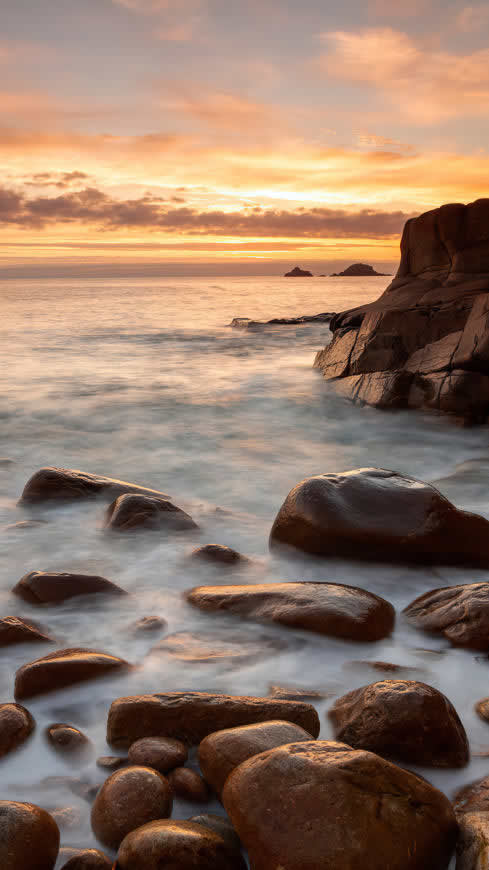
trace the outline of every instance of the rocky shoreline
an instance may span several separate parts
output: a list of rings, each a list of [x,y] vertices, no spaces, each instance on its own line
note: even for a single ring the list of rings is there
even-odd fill
[[[480,855],[489,852],[488,777],[449,798],[405,765],[457,770],[469,764],[470,744],[463,724],[451,701],[435,687],[415,679],[380,679],[338,697],[326,712],[334,731],[334,740],[319,740],[320,721],[312,695],[280,690],[266,698],[197,691],[173,691],[114,698],[107,717],[107,742],[117,755],[96,758],[92,741],[70,721],[52,722],[45,732],[46,745],[71,764],[76,758],[108,774],[101,787],[88,787],[74,777],[73,788],[81,789],[91,806],[91,826],[101,849],[60,849],[60,831],[68,811],[8,800],[0,801],[0,864],[6,870],[157,870],[164,866],[226,870],[246,868],[245,854],[253,870],[354,867],[445,870],[456,847],[459,870],[481,870]],[[458,509],[429,484],[382,468],[325,474],[303,480],[288,494],[271,530],[270,546],[292,556],[294,552],[312,553],[324,562],[341,553],[360,560],[489,566],[489,520]],[[246,620],[372,644],[392,633],[397,618],[412,624],[420,633],[443,634],[453,646],[488,653],[489,582],[434,589],[410,602],[400,616],[388,601],[368,590],[339,583],[291,581],[265,583],[225,583],[188,589],[185,600],[214,619]],[[20,502],[25,511],[42,506],[62,510],[81,502],[95,507],[111,501],[103,534],[175,536],[194,530],[198,525],[163,492],[70,469],[44,468],[26,483]],[[31,698],[137,668],[133,663],[95,648],[63,648],[20,665],[15,675],[15,701],[0,704],[0,757],[17,751],[29,741],[37,724],[28,706]],[[48,613],[66,599],[79,595],[79,607],[101,595],[124,596],[126,591],[106,578],[92,575],[30,571],[12,589],[17,596],[43,611],[47,626],[10,615],[0,620],[0,643],[4,646],[31,641],[56,644]],[[253,560],[219,544],[196,547],[191,557],[226,572]],[[132,628],[146,633],[166,631],[164,620],[149,617]],[[480,720],[489,721],[489,698],[472,698]],[[175,800],[188,805],[188,818],[171,818]],[[227,815],[205,812],[210,801],[220,801]],[[111,519],[122,501],[124,520],[111,529]],[[378,661],[378,669],[395,673],[400,667]]]

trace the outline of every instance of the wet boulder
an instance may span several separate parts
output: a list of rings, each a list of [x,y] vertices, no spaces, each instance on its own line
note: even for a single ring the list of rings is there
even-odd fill
[[[46,736],[49,743],[55,751],[64,756],[82,760],[88,759],[93,754],[94,748],[92,742],[85,734],[75,727],[65,723],[53,723],[46,728]]]
[[[100,497],[106,500],[111,500],[124,493],[136,493],[165,498],[169,498],[166,494],[150,488],[104,476],[83,472],[78,470],[55,467],[45,467],[36,472],[28,481],[23,491],[20,501],[20,505],[28,505],[46,502],[57,503],[84,500],[89,498]]]
[[[17,670],[15,680],[15,699],[21,700],[64,688],[79,683],[116,673],[120,673],[129,670],[131,666],[124,660],[110,654],[90,649],[74,648],[70,648],[57,651],[22,666]]]
[[[225,695],[200,692],[171,692],[119,698],[112,703],[108,714],[107,739],[109,744],[126,748],[142,737],[155,736],[175,737],[191,745],[197,745],[209,734],[222,729],[279,719],[298,724],[315,737],[319,734],[320,727],[318,715],[314,707],[304,702],[275,700],[270,698]]]
[[[456,870],[486,870],[489,866],[489,776],[462,788],[455,796],[453,804],[460,831],[457,847],[457,859]]]
[[[192,559],[213,565],[221,565],[227,567],[233,567],[246,565],[250,560],[235,550],[227,546],[213,544],[209,544],[204,546],[194,549],[190,555]]]
[[[92,828],[98,840],[109,848],[117,849],[126,835],[153,820],[170,817],[172,806],[172,791],[167,779],[155,770],[140,766],[129,766],[113,773],[105,782],[97,794],[92,810],[91,817]]]
[[[95,594],[116,595],[126,595],[125,591],[115,584],[105,578],[98,576],[67,573],[32,571],[23,576],[13,588],[12,592],[31,604],[39,605],[60,603],[75,596]]]
[[[145,530],[167,532],[176,532],[197,529],[197,525],[189,515],[175,505],[167,498],[129,493],[121,495],[112,502],[107,511],[105,525],[106,530],[121,532],[129,532],[139,530]]]
[[[207,827],[188,821],[167,820],[155,822],[145,825],[127,836],[120,846],[114,866],[114,870],[157,870],[164,867],[190,870],[246,870],[246,865],[240,853],[224,838]]]
[[[113,863],[101,850],[91,849],[81,850],[81,851],[69,858],[67,862],[62,866],[61,870],[111,870]]]
[[[238,854],[241,848],[241,844],[239,838],[234,829],[229,819],[224,816],[211,813],[201,813],[188,819],[188,821],[202,826],[208,828],[220,836],[228,842],[231,847],[235,849]]]
[[[12,616],[8,616],[0,619],[0,647],[4,647],[20,643],[54,642],[54,639],[42,628],[36,624],[19,617]]]
[[[404,613],[409,622],[418,628],[428,632],[441,634],[454,646],[483,651],[489,651],[489,581],[436,589],[426,593],[416,599],[405,608]]]
[[[198,753],[200,767],[207,781],[219,795],[227,778],[237,766],[253,756],[285,744],[311,741],[311,734],[299,726],[289,722],[276,720],[236,728],[220,730],[209,735],[200,744]]]
[[[270,538],[270,547],[287,546],[318,556],[351,558],[361,560],[434,564],[489,565],[489,521],[480,516],[459,510],[431,485],[399,473],[377,468],[365,468],[339,473],[328,473],[306,479],[292,489],[279,511],[272,528]]]
[[[187,602],[202,610],[215,612],[226,611],[246,616],[252,619],[274,622],[291,627],[356,641],[376,641],[390,634],[394,626],[395,612],[393,606],[380,597],[360,588],[339,584],[323,582],[285,582],[278,583],[225,586],[199,586],[186,593]]]
[[[13,703],[4,703],[0,705],[0,757],[3,757],[23,744],[32,733],[35,727],[35,723],[33,718],[29,711],[21,705]]]
[[[58,827],[49,813],[39,807],[32,804],[3,800],[0,804],[0,865],[3,870],[53,870],[58,855],[60,835]]]
[[[147,766],[152,768],[164,774],[172,770],[185,764],[188,757],[188,751],[186,745],[182,742],[176,739],[160,737],[146,737],[136,741],[130,746],[128,754],[129,761],[133,764]]]
[[[338,740],[358,749],[364,749],[405,763],[434,767],[463,767],[469,762],[469,748],[466,732],[453,705],[442,693],[425,683],[409,680],[383,680],[355,690],[338,699],[329,713]]]
[[[176,796],[183,799],[191,802],[204,803],[208,801],[210,797],[209,789],[205,780],[196,771],[186,767],[177,767],[168,774],[168,780],[173,791]]]

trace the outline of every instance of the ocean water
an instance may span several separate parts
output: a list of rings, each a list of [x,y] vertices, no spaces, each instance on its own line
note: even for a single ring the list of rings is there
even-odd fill
[[[0,465],[0,613],[38,619],[55,635],[59,648],[84,646],[117,653],[139,667],[129,674],[75,687],[29,702],[38,729],[25,747],[1,760],[0,798],[32,801],[48,808],[73,807],[73,825],[62,830],[63,845],[93,845],[88,806],[73,779],[95,785],[105,777],[92,760],[77,768],[48,748],[43,731],[50,722],[65,721],[82,728],[94,741],[97,755],[109,754],[104,727],[110,702],[118,696],[153,691],[193,689],[267,695],[271,685],[302,687],[325,694],[317,704],[324,738],[333,735],[325,713],[338,695],[383,677],[359,662],[382,660],[411,667],[410,674],[444,691],[455,705],[468,732],[474,756],[469,766],[461,771],[420,770],[432,782],[451,796],[460,785],[489,773],[489,759],[475,756],[489,747],[489,726],[473,713],[474,702],[489,694],[489,660],[404,626],[400,610],[417,595],[434,587],[489,578],[488,572],[367,565],[342,561],[291,560],[269,554],[267,539],[275,515],[291,487],[308,475],[375,464],[433,481],[460,506],[489,516],[489,457],[487,428],[462,429],[437,416],[353,407],[311,368],[315,353],[331,339],[327,324],[273,327],[255,333],[228,328],[232,317],[266,318],[341,310],[378,297],[387,279],[216,279],[1,281],[0,456],[14,461]],[[227,616],[198,613],[186,604],[181,593],[198,584],[309,579],[342,582],[365,587],[389,599],[399,612],[393,636],[376,644],[353,644],[284,628],[259,626]],[[32,511],[34,517],[47,521],[37,528],[5,530],[6,526],[30,515],[15,505],[27,478],[48,463],[110,475],[163,490],[193,515],[201,527],[196,533],[167,537],[151,533],[116,540],[102,532],[104,506],[96,503]],[[80,598],[55,607],[35,608],[12,596],[11,589],[23,574],[34,569],[102,574],[131,593],[124,599]],[[228,544],[254,559],[253,568],[230,574],[188,560],[190,550],[205,543]],[[46,646],[22,645],[0,651],[0,699],[12,700],[15,669],[46,652]],[[162,615],[169,625],[160,638],[185,632],[165,650],[154,650],[160,636],[133,636],[130,623],[146,615]],[[200,808],[178,801],[173,816],[187,818]],[[214,645],[222,654],[205,656]]]

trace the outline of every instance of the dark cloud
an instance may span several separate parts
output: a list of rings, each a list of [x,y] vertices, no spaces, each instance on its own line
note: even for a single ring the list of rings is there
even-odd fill
[[[53,196],[29,197],[16,191],[0,188],[0,222],[31,228],[41,228],[57,223],[76,223],[93,225],[105,230],[128,229],[163,230],[170,233],[195,235],[312,238],[338,237],[351,238],[389,238],[399,234],[406,219],[411,216],[401,211],[390,212],[364,209],[353,212],[322,207],[292,210],[276,209],[245,209],[240,211],[202,210],[186,206],[170,207],[159,197],[146,195],[137,199],[117,200],[96,188],[88,187],[81,190]]]
[[[54,173],[48,172],[36,173],[23,181],[24,185],[32,187],[48,187],[53,186],[59,189],[65,189],[81,183],[86,183],[90,180],[90,176],[83,172],[79,171],[73,171],[71,172]]]

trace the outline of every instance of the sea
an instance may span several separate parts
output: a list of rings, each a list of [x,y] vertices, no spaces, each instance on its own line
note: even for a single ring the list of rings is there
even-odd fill
[[[38,620],[56,639],[58,648],[85,647],[117,654],[136,666],[132,672],[38,697],[27,705],[37,721],[35,735],[22,748],[0,760],[0,798],[34,802],[50,810],[70,808],[61,829],[63,846],[94,846],[86,789],[104,781],[95,757],[114,753],[104,738],[110,702],[119,696],[160,691],[196,690],[267,696],[276,687],[315,692],[323,739],[333,737],[326,711],[347,691],[391,675],[374,670],[367,663],[381,660],[408,668],[406,675],[437,687],[453,702],[469,735],[473,760],[463,770],[417,769],[450,797],[461,786],[489,773],[489,725],[476,717],[474,703],[489,694],[489,657],[451,648],[443,639],[418,632],[404,623],[401,610],[417,595],[437,587],[489,578],[489,572],[438,567],[426,568],[286,557],[268,552],[268,536],[274,519],[289,490],[306,476],[376,465],[432,481],[459,506],[489,516],[489,453],[487,428],[464,428],[431,413],[386,412],[349,403],[313,369],[314,354],[332,339],[327,322],[241,331],[228,325],[234,317],[269,318],[339,311],[377,298],[388,278],[226,278],[129,280],[1,279],[0,345],[0,614]],[[350,643],[278,626],[257,625],[245,619],[196,611],[186,603],[183,592],[199,584],[275,582],[286,580],[332,581],[364,587],[389,599],[398,611],[393,636],[374,644]],[[169,493],[200,525],[196,532],[166,536],[155,532],[115,537],[103,532],[104,505],[94,502],[26,511],[16,503],[29,476],[44,465],[63,466],[120,478]],[[122,586],[130,595],[120,598],[74,598],[58,606],[34,607],[11,594],[15,583],[30,570],[99,574]],[[53,722],[66,722],[82,729],[94,743],[94,756],[75,765],[47,745],[44,729]],[[16,668],[46,653],[45,645],[20,645],[0,650],[0,701],[12,700]],[[231,546],[252,559],[251,567],[232,573],[188,559],[193,548],[209,543]],[[158,636],[133,634],[133,623],[144,616],[161,616],[168,625]],[[178,800],[173,817],[188,818],[201,808]],[[44,521],[36,527],[11,527],[28,517]],[[210,802],[208,810],[222,812],[219,804]]]

